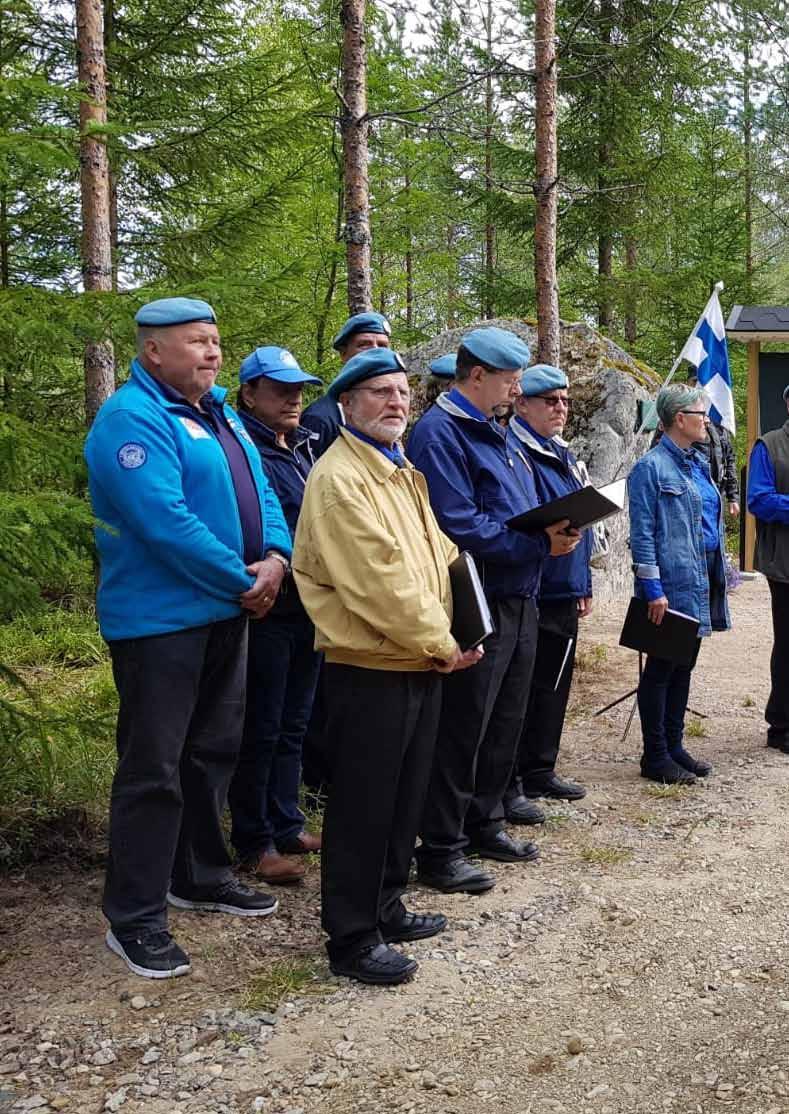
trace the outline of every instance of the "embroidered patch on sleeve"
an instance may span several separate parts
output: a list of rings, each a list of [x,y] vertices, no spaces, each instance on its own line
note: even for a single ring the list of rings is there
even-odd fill
[[[130,470],[136,469],[142,467],[145,463],[147,459],[147,452],[145,448],[141,443],[129,442],[120,447],[117,453],[117,458],[119,463],[122,468]]]

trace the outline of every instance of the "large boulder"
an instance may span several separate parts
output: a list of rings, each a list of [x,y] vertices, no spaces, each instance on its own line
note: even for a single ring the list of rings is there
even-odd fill
[[[632,358],[628,353],[585,323],[561,323],[561,365],[568,375],[573,406],[565,434],[577,456],[586,463],[593,483],[600,485],[625,476],[635,460],[649,447],[650,433],[635,438],[639,413],[639,402],[652,398],[661,382],[652,369]],[[527,342],[534,354],[537,346],[536,323],[524,320],[506,318],[480,322],[460,329],[450,330],[401,353],[409,369],[425,377],[416,387],[414,411],[418,416],[435,395],[436,383],[427,379],[429,362],[438,356],[456,349],[465,333],[472,327],[494,325],[511,330]],[[605,526],[611,552],[594,569],[594,593],[599,602],[630,595],[632,587],[632,574],[628,543],[627,512],[607,520]]]

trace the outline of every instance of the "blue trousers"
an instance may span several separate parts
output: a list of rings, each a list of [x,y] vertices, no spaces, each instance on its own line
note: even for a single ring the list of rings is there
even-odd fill
[[[688,701],[692,671],[696,660],[688,667],[648,655],[638,690],[637,698],[643,738],[645,763],[656,766],[683,748],[684,720]],[[700,646],[700,639],[697,644],[696,657]]]
[[[314,628],[304,612],[280,615],[271,612],[264,620],[250,622],[246,712],[241,752],[228,795],[232,821],[231,842],[242,860],[270,850],[300,833],[306,820],[298,805],[302,743],[311,711],[321,658],[314,650]]]

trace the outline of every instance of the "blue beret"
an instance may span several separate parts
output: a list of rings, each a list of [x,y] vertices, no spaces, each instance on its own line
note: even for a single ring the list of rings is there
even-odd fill
[[[526,367],[530,358],[530,351],[526,343],[513,333],[494,326],[475,329],[461,338],[461,345],[483,363],[498,370],[520,370]]]
[[[521,391],[524,396],[535,396],[544,392],[559,389],[565,389],[569,386],[566,374],[560,369],[551,365],[543,364],[536,364],[524,371],[520,380]]]
[[[435,359],[429,364],[430,373],[439,378],[450,379],[455,377],[457,357],[456,353],[450,353]]]
[[[293,355],[286,349],[276,346],[265,346],[258,348],[243,360],[239,372],[239,382],[243,384],[260,377],[266,377],[276,381],[291,384],[309,383],[322,386],[322,380],[303,371]]]
[[[361,332],[391,336],[391,326],[385,316],[376,312],[366,312],[354,315],[347,320],[340,331],[334,339],[332,345],[335,350],[341,350],[355,333]]]
[[[345,365],[341,373],[328,387],[327,394],[336,399],[344,392],[364,381],[375,377],[396,372],[405,372],[406,368],[400,356],[389,348],[376,348],[363,351],[351,358]]]
[[[182,297],[172,297],[153,301],[142,306],[135,315],[135,321],[139,326],[150,327],[159,327],[183,324],[197,321],[216,324],[216,316],[211,306],[206,301]]]

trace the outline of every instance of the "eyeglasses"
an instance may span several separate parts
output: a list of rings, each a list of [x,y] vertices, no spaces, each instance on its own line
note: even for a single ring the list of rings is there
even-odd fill
[[[707,417],[707,412],[704,410],[687,410],[683,409],[678,412],[680,413],[690,415],[701,416],[705,418]]]
[[[561,405],[568,409],[572,409],[572,403],[569,398],[561,396],[555,396],[535,395],[534,398],[541,399],[548,406],[552,409],[558,409]]]
[[[376,400],[380,402],[386,401],[392,398],[398,401],[406,403],[410,402],[411,394],[409,388],[391,387],[380,387],[356,387],[351,389],[354,391],[363,391],[370,394]]]

